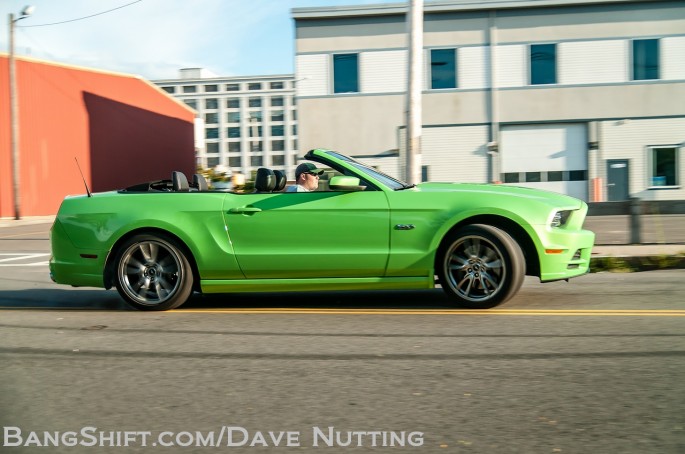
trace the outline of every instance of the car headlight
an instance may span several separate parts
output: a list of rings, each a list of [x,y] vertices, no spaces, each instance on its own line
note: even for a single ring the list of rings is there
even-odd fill
[[[571,211],[567,210],[565,211],[557,211],[554,215],[550,224],[552,228],[557,228],[562,226],[565,225],[569,218],[571,213]]]

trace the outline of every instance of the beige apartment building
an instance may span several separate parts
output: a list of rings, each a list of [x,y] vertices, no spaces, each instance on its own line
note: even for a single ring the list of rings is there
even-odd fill
[[[180,78],[174,79],[154,80],[155,84],[196,111],[196,163],[203,168],[216,168],[230,174],[237,172],[248,176],[261,166],[285,171],[288,176],[293,174],[297,164],[298,148],[297,114],[294,99],[294,78],[292,74],[236,77],[225,77],[217,76],[201,68],[186,68],[180,70]]]

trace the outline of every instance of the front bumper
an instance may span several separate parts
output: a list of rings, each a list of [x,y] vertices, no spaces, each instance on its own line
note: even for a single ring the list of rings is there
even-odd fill
[[[546,233],[547,239],[544,243],[544,249],[539,251],[540,263],[540,281],[545,282],[568,279],[588,273],[590,264],[592,249],[594,242],[595,234],[587,230],[568,231],[563,229],[552,229]]]

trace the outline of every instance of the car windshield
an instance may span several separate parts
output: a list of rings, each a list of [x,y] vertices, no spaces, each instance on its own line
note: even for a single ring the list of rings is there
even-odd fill
[[[337,158],[348,162],[361,172],[379,181],[383,184],[394,190],[401,190],[415,187],[415,185],[406,183],[381,172],[349,157],[335,152],[329,152],[329,154]]]

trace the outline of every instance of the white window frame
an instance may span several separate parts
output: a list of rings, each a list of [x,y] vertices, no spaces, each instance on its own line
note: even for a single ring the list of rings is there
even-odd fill
[[[681,187],[680,174],[681,145],[667,144],[669,145],[652,145],[647,147],[647,184],[648,189],[652,190],[671,189],[676,189]],[[675,150],[675,185],[654,185],[654,149],[671,148]]]

